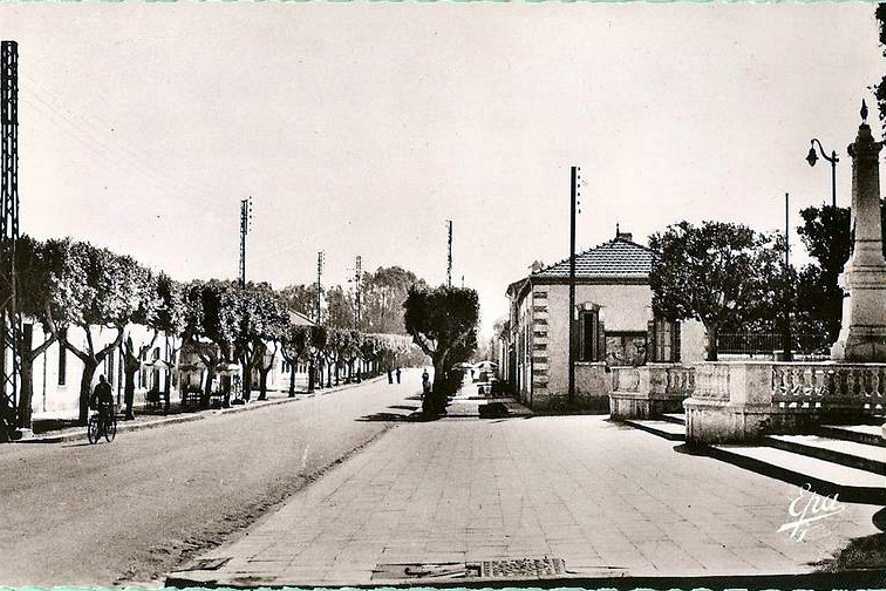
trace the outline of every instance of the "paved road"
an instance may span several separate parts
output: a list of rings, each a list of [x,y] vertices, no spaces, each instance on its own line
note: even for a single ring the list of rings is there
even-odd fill
[[[601,416],[517,418],[501,420],[453,419],[427,423],[406,423],[297,494],[238,539],[207,552],[200,558],[228,560],[220,569],[174,573],[171,578],[196,583],[216,582],[220,585],[333,586],[392,582],[403,574],[403,564],[443,563],[447,565],[496,561],[561,558],[571,575],[593,579],[613,577],[708,576],[806,574],[854,538],[879,533],[871,518],[881,507],[846,503],[843,512],[815,522],[801,542],[779,528],[792,518],[788,512],[791,501],[804,493],[803,489],[711,458],[674,452],[674,443],[645,432],[613,424]],[[529,578],[534,573],[516,569]]]
[[[170,570],[196,552],[209,548],[254,521],[260,514],[309,482],[320,472],[389,429],[393,423],[359,418],[381,412],[408,414],[407,408],[392,409],[388,406],[418,406],[419,402],[403,400],[420,388],[420,373],[408,370],[400,386],[377,381],[301,401],[137,432],[121,433],[113,444],[19,444],[0,447],[0,585],[108,584],[127,581],[148,582]]]

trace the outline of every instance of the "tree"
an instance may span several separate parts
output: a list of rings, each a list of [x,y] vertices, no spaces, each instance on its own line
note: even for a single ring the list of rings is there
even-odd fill
[[[186,319],[185,286],[162,272],[157,276],[157,292],[160,300],[160,304],[155,317],[155,328],[165,334],[166,347],[169,352],[169,362],[173,367],[177,366],[178,355],[183,345],[186,326]],[[166,373],[164,384],[167,404],[169,401],[171,368]]]
[[[234,284],[215,280],[204,282],[195,280],[186,286],[184,299],[185,305],[184,339],[206,368],[207,372],[202,401],[202,406],[208,406],[212,391],[213,379],[221,364],[233,362],[234,344],[238,329],[240,308],[238,304]],[[230,392],[225,392],[224,404],[228,406]]]
[[[354,379],[354,365],[356,361],[360,356],[363,339],[363,334],[356,330],[352,329],[347,331],[348,336],[346,344],[342,352],[342,359],[345,361],[347,369],[347,381],[350,382]],[[359,372],[357,376],[357,381],[360,381]]]
[[[295,397],[295,377],[297,365],[302,362],[309,361],[311,353],[311,346],[313,339],[312,332],[316,331],[316,327],[309,325],[294,324],[290,322],[281,336],[280,354],[289,366],[289,397]]]
[[[317,283],[313,283],[305,285],[290,285],[279,291],[279,296],[284,302],[287,308],[298,312],[309,318],[315,318],[316,313],[317,293]]]
[[[708,360],[718,360],[717,342],[720,331],[738,330],[752,322],[776,317],[785,304],[783,295],[786,276],[782,262],[784,242],[770,235],[760,234],[742,225],[707,221],[698,228],[685,221],[668,227],[665,232],[650,237],[650,247],[660,254],[654,259],[650,282],[653,293],[652,305],[655,314],[671,320],[696,319],[703,323],[708,335]]]
[[[405,309],[404,320],[406,329],[420,349],[431,358],[434,366],[434,381],[431,395],[424,398],[423,413],[428,416],[444,413],[449,392],[446,379],[448,373],[457,362],[467,361],[477,344],[477,326],[479,319],[479,305],[476,290],[443,286],[433,289],[421,286],[414,286],[409,289],[406,300],[403,305]]]
[[[317,372],[319,369],[319,385],[322,389],[322,363],[325,351],[328,346],[329,331],[326,327],[318,326],[314,326],[311,335],[310,351],[309,386],[309,392],[313,392],[315,387],[315,380],[317,376]]]
[[[884,75],[879,83],[874,85],[874,90],[877,102],[880,120],[885,132],[886,130],[886,75]],[[882,48],[882,54],[886,58],[886,4],[880,2],[875,10],[875,17],[878,22],[879,28],[879,42]]]
[[[259,401],[267,398],[267,376],[273,366],[274,360],[279,347],[279,340],[289,321],[288,313],[283,302],[267,283],[255,284],[250,283],[244,288],[235,287],[234,291],[238,313],[238,321],[234,339],[235,350],[243,371],[243,381],[244,397],[248,400],[250,394],[253,368],[259,371]]]
[[[414,273],[397,266],[390,267],[380,267],[373,273],[366,273],[363,282],[362,299],[362,319],[361,330],[371,333],[398,334],[407,334],[403,318],[403,304],[407,297],[409,288],[415,285],[426,286],[425,282],[417,277]]]
[[[142,289],[138,293],[138,305],[132,317],[130,322],[152,329],[150,340],[136,344],[133,340],[131,330],[122,343],[124,358],[124,375],[125,381],[124,390],[125,412],[127,418],[132,418],[132,408],[134,400],[135,378],[147,353],[154,345],[159,335],[159,330],[156,325],[157,314],[163,302],[160,296],[156,280],[149,272]]]
[[[362,336],[360,347],[360,357],[363,363],[363,373],[365,376],[374,375],[377,370],[378,357],[382,349],[381,339],[376,335],[369,334]],[[358,382],[364,377],[358,374]]]
[[[327,345],[324,351],[324,355],[326,360],[329,372],[327,384],[327,387],[332,387],[333,373],[334,375],[334,385],[339,386],[339,372],[340,366],[350,346],[350,332],[346,330],[331,328],[328,333]]]
[[[144,292],[150,289],[151,273],[128,256],[119,256],[106,249],[98,248],[84,242],[69,242],[65,245],[63,266],[51,277],[51,285],[65,305],[57,307],[58,315],[53,318],[50,327],[55,337],[84,364],[80,385],[79,422],[86,424],[92,382],[97,368],[112,351],[120,345],[126,327],[144,303]],[[71,328],[79,328],[85,336],[85,346],[77,345],[70,337]],[[112,338],[102,342],[97,339],[105,329],[112,331]]]
[[[354,299],[352,295],[338,285],[329,287],[326,293],[327,312],[325,324],[331,327],[344,330],[353,328],[354,324]]]
[[[50,327],[54,309],[64,304],[58,297],[51,280],[54,274],[60,273],[63,262],[63,254],[68,247],[69,241],[50,240],[44,243],[27,236],[23,236],[16,241],[15,256],[16,282],[16,309],[26,318],[41,326],[43,339],[38,345],[33,342],[33,325],[25,324],[17,334],[16,348],[20,357],[20,378],[17,427],[24,429],[32,429],[33,375],[33,362],[57,340]],[[6,301],[13,296],[8,289],[9,283],[3,282],[0,286],[0,301]],[[4,268],[9,268],[7,262],[3,261]]]

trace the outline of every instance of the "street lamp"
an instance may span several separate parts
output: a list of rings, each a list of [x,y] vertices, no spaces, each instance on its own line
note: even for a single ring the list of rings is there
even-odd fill
[[[821,143],[816,137],[811,140],[811,146],[807,155],[806,159],[810,166],[814,166],[818,160],[818,156],[815,150],[816,142],[822,157],[831,164],[832,170],[832,206],[836,209],[836,165],[839,159],[835,151],[832,151],[830,156],[827,155]]]

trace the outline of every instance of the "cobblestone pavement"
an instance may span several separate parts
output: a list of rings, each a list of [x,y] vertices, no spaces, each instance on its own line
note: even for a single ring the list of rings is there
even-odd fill
[[[444,420],[432,423],[405,423],[292,498],[281,510],[266,517],[243,537],[202,557],[228,560],[219,569],[177,573],[188,581],[215,581],[221,584],[294,584],[338,585],[382,582],[372,574],[379,564],[446,563],[547,557],[564,560],[566,572],[579,576],[712,576],[804,573],[845,545],[849,538],[877,533],[871,518],[880,507],[846,504],[843,512],[822,520],[799,543],[778,529],[789,520],[788,507],[803,489],[708,458],[677,453],[674,444],[644,432],[615,425],[602,416],[516,418],[503,420]],[[424,566],[418,572],[446,571],[444,567]]]

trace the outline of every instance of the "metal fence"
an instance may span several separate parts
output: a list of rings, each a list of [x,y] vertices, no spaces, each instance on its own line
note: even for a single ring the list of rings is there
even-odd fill
[[[749,357],[772,357],[775,353],[784,349],[783,335],[779,333],[740,332],[742,333],[719,333],[717,341],[719,354],[726,354],[743,355]],[[792,351],[796,354],[804,355],[810,358],[825,357],[828,353],[827,347],[822,344],[822,334],[792,334]]]

